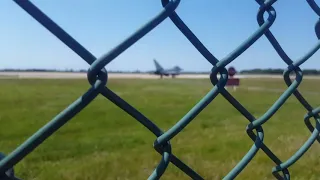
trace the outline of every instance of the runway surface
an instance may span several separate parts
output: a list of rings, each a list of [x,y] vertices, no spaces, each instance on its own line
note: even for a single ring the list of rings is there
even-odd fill
[[[87,73],[59,72],[0,72],[0,79],[82,79],[87,78]],[[112,79],[159,79],[160,77],[156,75],[148,74],[135,74],[115,73],[108,73],[108,77]],[[262,87],[248,86],[241,86],[236,89],[246,89],[252,91],[279,92],[284,92],[286,89],[275,89]],[[240,79],[253,78],[261,78],[268,79],[270,78],[283,79],[283,75],[236,75],[235,77]],[[174,78],[181,79],[208,79],[210,74],[182,74]],[[303,79],[319,79],[320,81],[320,76],[304,76]],[[313,92],[303,92],[312,95],[320,95],[320,92]],[[172,77],[163,77],[167,79]]]
[[[45,79],[76,79],[87,78],[87,74],[85,73],[71,72],[0,72],[0,78],[5,78],[32,79],[36,78]],[[140,74],[112,73],[108,73],[108,77],[110,78],[129,79],[159,79],[159,75],[145,74]],[[174,78],[181,79],[204,79],[209,78],[209,74],[181,74],[177,76]],[[282,79],[284,77],[281,75],[236,75],[233,77],[242,79],[245,78],[278,78]],[[307,79],[320,79],[320,76],[305,76],[302,78]],[[170,77],[163,77],[166,78],[172,78]]]

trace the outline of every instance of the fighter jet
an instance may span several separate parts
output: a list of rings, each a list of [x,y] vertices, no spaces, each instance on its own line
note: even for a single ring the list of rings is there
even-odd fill
[[[156,69],[156,70],[151,73],[153,74],[160,75],[161,80],[163,77],[164,76],[169,76],[171,75],[173,79],[176,75],[179,75],[182,70],[179,66],[174,66],[174,67],[169,69],[165,69],[154,59],[153,59]]]

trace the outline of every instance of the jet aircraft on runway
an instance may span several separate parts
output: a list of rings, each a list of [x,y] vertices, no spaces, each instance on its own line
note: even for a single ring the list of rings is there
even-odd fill
[[[173,66],[175,67],[168,69],[164,69],[155,59],[153,60],[156,68],[156,70],[151,73],[153,74],[160,75],[161,80],[163,77],[164,76],[172,76],[173,79],[176,75],[179,75],[182,70],[179,66]]]

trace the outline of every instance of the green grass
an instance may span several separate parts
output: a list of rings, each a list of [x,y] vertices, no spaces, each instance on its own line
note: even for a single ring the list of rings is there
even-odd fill
[[[15,166],[16,175],[26,180],[83,180],[146,179],[152,172],[162,157],[153,149],[152,145],[156,137],[130,116],[100,95],[74,118]],[[241,159],[253,144],[245,131],[248,121],[220,95],[192,121],[183,131],[171,140],[173,153],[206,179],[222,179]],[[14,80],[2,79],[0,95],[0,151],[7,154],[20,144],[86,91],[89,87],[89,83],[85,80]],[[211,88],[209,80],[166,79],[162,80],[119,80],[111,79],[108,83],[109,87],[125,100],[135,107],[165,131],[171,127],[189,111]],[[265,142],[282,161],[286,160],[299,149],[311,134],[304,125],[303,118],[306,112],[294,97],[290,97],[283,107],[264,125]],[[249,91],[242,87],[231,93],[253,114],[257,117],[261,116],[274,102],[282,92]],[[316,142],[298,162],[289,168],[292,179],[317,179],[320,175],[318,168],[320,161],[320,145]],[[260,150],[256,156],[243,171],[239,174],[238,179],[274,179],[270,171],[275,164]],[[299,88],[303,91],[310,91],[319,92],[319,95],[313,94],[304,95],[314,107],[320,105],[320,80],[305,80]],[[256,86],[270,88],[287,88],[283,80],[257,80],[241,80],[241,86]],[[168,168],[161,179],[191,179],[170,163]]]

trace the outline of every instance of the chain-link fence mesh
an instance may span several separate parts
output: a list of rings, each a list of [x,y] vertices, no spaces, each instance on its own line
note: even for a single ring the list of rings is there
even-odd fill
[[[302,71],[299,66],[308,60],[320,47],[320,41],[306,54],[299,59],[293,61],[284,51],[270,30],[270,29],[276,18],[276,11],[272,6],[277,0],[255,0],[260,6],[257,15],[257,21],[260,27],[244,42],[224,58],[219,60],[212,54],[208,50],[184,23],[175,11],[181,0],[161,0],[163,10],[128,38],[101,57],[97,58],[87,50],[33,4],[27,0],[12,0],[23,9],[77,54],[90,65],[87,75],[88,80],[92,87],[68,107],[60,113],[7,156],[0,155],[0,179],[17,179],[14,175],[12,167],[15,165],[38,146],[51,135],[82,110],[100,94],[115,104],[143,125],[157,137],[154,143],[154,149],[163,156],[158,165],[150,175],[148,179],[159,179],[165,172],[167,167],[170,162],[188,175],[191,179],[204,179],[200,175],[183,162],[171,152],[172,148],[169,141],[173,138],[183,129],[212,101],[220,94],[240,112],[249,122],[246,129],[248,135],[254,143],[248,152],[241,160],[224,178],[227,179],[233,179],[243,170],[256,154],[260,148],[275,164],[272,170],[274,177],[278,179],[290,179],[290,174],[288,168],[298,160],[310,147],[316,140],[320,143],[319,132],[320,108],[314,108],[306,101],[297,89],[302,81],[303,76]],[[213,66],[210,76],[213,87],[189,112],[172,127],[168,131],[164,132],[156,125],[106,86],[108,81],[108,72],[103,68],[128,48],[156,27],[168,17],[193,45]],[[288,87],[270,108],[260,117],[256,118],[245,108],[224,88],[228,79],[228,73],[225,67],[245,51],[264,35],[265,35],[283,61],[288,65],[283,74],[284,80]],[[312,134],[299,150],[287,160],[283,162],[264,144],[264,134],[262,125],[270,119],[292,94],[298,99],[308,112],[304,118],[305,124]],[[313,11],[320,17],[320,9],[313,0],[306,0]],[[320,38],[320,19],[315,24],[315,32],[317,37]],[[315,129],[309,120],[313,117],[317,123]],[[290,79],[289,75],[295,73],[294,81]],[[263,17],[265,13],[269,14],[267,20]],[[218,73],[220,76],[219,80],[217,77]]]

